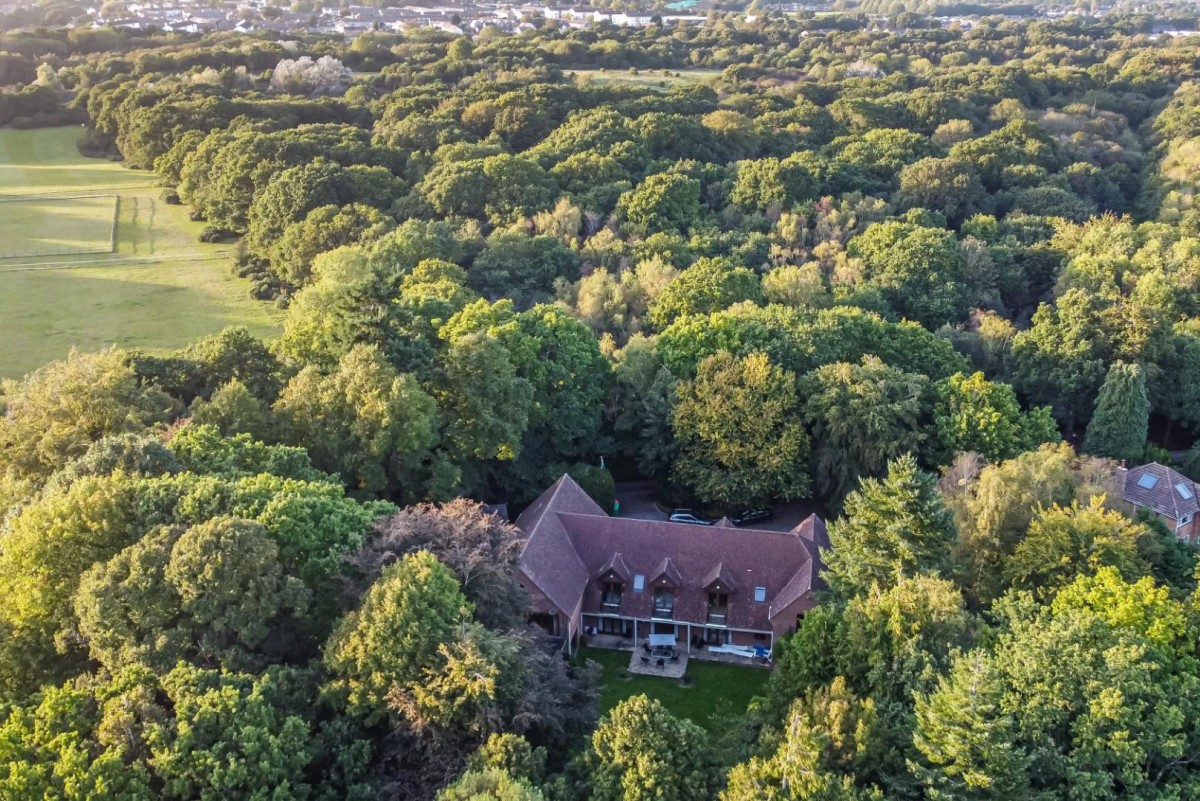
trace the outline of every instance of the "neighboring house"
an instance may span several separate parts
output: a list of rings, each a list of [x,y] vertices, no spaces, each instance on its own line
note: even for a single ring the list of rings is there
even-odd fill
[[[1195,544],[1200,530],[1197,525],[1197,517],[1200,511],[1200,487],[1187,477],[1168,467],[1155,463],[1132,468],[1119,468],[1117,472],[1118,486],[1122,488],[1123,499],[1132,512],[1139,508],[1148,510],[1154,514],[1182,540]]]
[[[659,521],[609,517],[569,476],[564,475],[519,516],[516,524],[528,537],[520,557],[517,577],[532,599],[535,620],[573,649],[585,628],[630,639],[635,647],[651,634],[675,636],[680,645],[700,640],[712,645],[762,645],[770,649],[780,635],[795,630],[798,620],[817,604],[813,592],[823,588],[820,551],[830,547],[824,522],[814,514],[790,532],[734,528],[726,519],[711,527]]]

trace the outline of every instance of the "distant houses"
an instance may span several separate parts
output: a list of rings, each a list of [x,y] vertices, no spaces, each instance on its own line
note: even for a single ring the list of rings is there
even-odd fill
[[[153,29],[196,33],[267,30],[280,32],[299,31],[342,35],[351,38],[373,30],[400,32],[410,25],[440,29],[453,35],[476,34],[487,26],[511,33],[535,28],[528,20],[549,19],[570,27],[584,27],[599,23],[608,23],[620,26],[646,26],[660,20],[666,25],[703,23],[709,4],[706,0],[691,5],[675,3],[677,10],[660,16],[644,13],[631,14],[581,6],[559,9],[535,5],[486,4],[421,6],[417,5],[375,7],[352,4],[342,8],[330,8],[313,14],[292,12],[272,5],[265,0],[252,0],[222,9],[213,9],[199,0],[144,0],[125,4],[120,18],[103,18],[98,7],[88,9],[96,25],[148,30]]]

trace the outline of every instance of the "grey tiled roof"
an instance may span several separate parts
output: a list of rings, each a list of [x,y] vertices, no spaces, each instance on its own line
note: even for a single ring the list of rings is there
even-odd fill
[[[1191,480],[1169,467],[1155,463],[1144,465],[1124,470],[1123,492],[1125,500],[1137,506],[1149,509],[1161,515],[1177,521],[1200,512],[1200,488]]]

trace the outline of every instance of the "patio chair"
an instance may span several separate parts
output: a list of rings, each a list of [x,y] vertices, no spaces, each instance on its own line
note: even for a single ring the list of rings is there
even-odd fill
[[[643,664],[650,664],[650,660],[649,657],[643,656],[641,656],[640,659]]]
[[[662,658],[658,658],[656,664],[657,667],[661,669],[665,667],[665,660]]]
[[[678,663],[680,658],[677,652],[670,656],[669,661],[673,663]]]
[[[643,649],[647,654],[651,653],[651,649],[652,650],[650,646],[647,642],[643,642],[643,646],[642,644]]]

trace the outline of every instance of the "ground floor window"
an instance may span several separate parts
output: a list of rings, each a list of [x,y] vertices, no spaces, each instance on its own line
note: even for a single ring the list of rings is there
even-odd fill
[[[728,643],[729,639],[729,631],[722,629],[709,628],[705,630],[705,642],[710,645],[723,645]]]
[[[600,618],[599,630],[603,633],[624,636],[629,636],[629,622],[623,619],[607,618]]]
[[[677,627],[673,624],[655,622],[652,625],[652,634],[662,634],[677,635]]]

